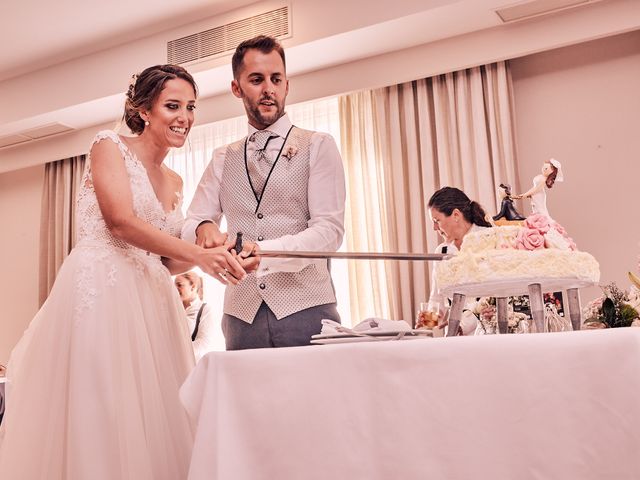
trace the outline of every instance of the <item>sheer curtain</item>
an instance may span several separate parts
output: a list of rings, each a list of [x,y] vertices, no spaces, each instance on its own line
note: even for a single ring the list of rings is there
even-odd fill
[[[427,218],[426,202],[434,191],[446,185],[459,187],[484,206],[490,215],[499,204],[497,190],[499,183],[506,182],[518,189],[514,142],[512,85],[508,65],[504,62],[492,64],[370,91],[357,92],[339,98],[342,148],[349,189],[349,224],[345,227],[349,249],[360,251],[402,251],[423,252],[432,251],[439,242]],[[351,317],[361,319],[374,314],[389,318],[413,320],[417,303],[428,298],[429,266],[426,262],[388,262],[360,262],[350,266]]]
[[[183,177],[184,183],[183,200],[183,210],[185,214],[201,176],[210,160],[214,149],[242,138],[247,134],[247,121],[245,116],[242,116],[193,128],[186,146],[172,152],[165,163]],[[330,133],[340,146],[340,128],[338,98],[330,98],[288,106],[286,110],[293,124],[302,128]],[[346,261],[333,261],[332,266],[332,275],[338,299],[338,306],[344,323],[350,326],[349,309],[349,295],[347,265]],[[203,276],[205,301],[210,304],[217,319],[222,317],[224,286],[209,276],[198,273]],[[223,223],[222,228],[226,228]]]
[[[86,159],[86,155],[82,155],[48,163],[45,167],[44,187],[41,202],[40,246],[39,273],[39,300],[40,306],[44,303],[53,285],[57,273],[64,260],[75,244],[75,199],[80,185]]]

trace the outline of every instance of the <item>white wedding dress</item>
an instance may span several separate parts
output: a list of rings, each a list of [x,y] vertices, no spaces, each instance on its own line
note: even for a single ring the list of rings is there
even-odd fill
[[[551,218],[547,209],[546,202],[546,185],[543,185],[542,189],[531,196],[531,208],[532,214],[541,214]],[[542,183],[546,183],[546,178],[542,175],[536,175],[533,180],[533,186],[536,187]]]
[[[62,266],[50,295],[11,354],[7,375],[8,381],[6,413],[0,434],[0,478],[8,480],[179,480],[187,477],[194,432],[179,401],[178,389],[195,363],[183,307],[168,271],[162,264],[159,256],[139,249],[113,237],[105,225],[92,184],[89,158],[77,202],[77,244]],[[155,194],[144,167],[113,131],[99,132],[94,141],[112,141],[119,146],[129,176],[135,213],[140,218],[171,235],[178,236],[184,219],[179,206],[167,214]]]

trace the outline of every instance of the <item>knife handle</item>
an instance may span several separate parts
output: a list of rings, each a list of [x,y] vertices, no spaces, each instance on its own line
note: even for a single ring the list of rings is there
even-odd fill
[[[243,234],[242,232],[238,232],[236,237],[235,244],[234,248],[236,252],[236,254],[240,254],[243,248]]]

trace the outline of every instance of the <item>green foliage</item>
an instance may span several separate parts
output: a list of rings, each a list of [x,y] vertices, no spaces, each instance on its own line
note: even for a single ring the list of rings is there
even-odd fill
[[[586,322],[601,322],[612,328],[623,327],[627,327],[631,325],[633,320],[640,317],[639,312],[627,302],[628,298],[626,293],[619,289],[615,283],[612,283],[603,288],[606,296],[602,302],[602,306],[596,317],[588,319]]]
[[[638,312],[634,308],[627,304],[622,304],[620,308],[620,326],[630,326],[634,319],[638,318]]]

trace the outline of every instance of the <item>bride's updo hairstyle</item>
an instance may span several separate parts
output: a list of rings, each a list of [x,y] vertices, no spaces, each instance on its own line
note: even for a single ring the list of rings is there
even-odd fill
[[[558,172],[558,168],[552,164],[548,162],[545,162],[549,164],[552,170],[546,178],[545,181],[547,188],[551,189],[555,182]]]
[[[140,116],[140,111],[149,111],[160,94],[166,82],[173,79],[179,78],[185,80],[193,87],[194,93],[197,97],[197,88],[194,78],[182,67],[177,65],[165,64],[148,67],[139,74],[134,74],[131,81],[127,92],[123,118],[131,132],[138,135],[142,133],[145,127],[145,122]]]
[[[486,219],[486,214],[483,208],[477,202],[473,201],[460,189],[453,187],[444,187],[435,192],[429,200],[428,204],[428,208],[434,208],[448,217],[452,214],[454,209],[458,209],[462,214],[465,220],[472,224],[485,227],[491,227],[491,225]]]

